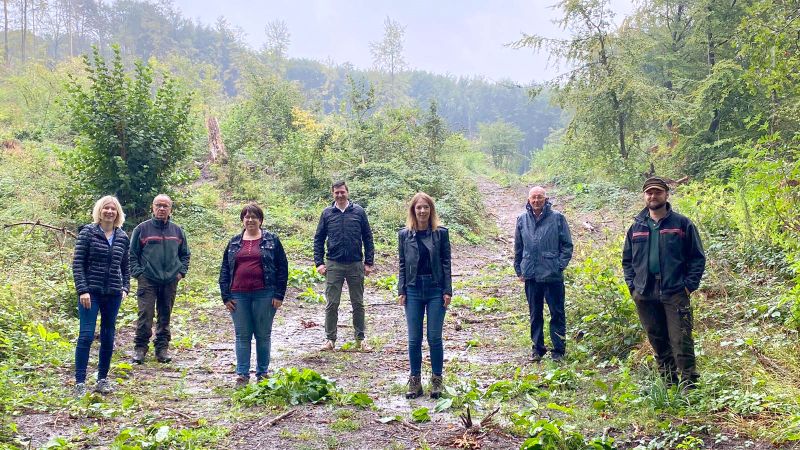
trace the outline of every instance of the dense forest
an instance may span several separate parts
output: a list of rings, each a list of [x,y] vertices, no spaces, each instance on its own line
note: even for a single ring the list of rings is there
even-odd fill
[[[158,59],[170,70],[179,72],[192,62],[192,70],[202,68],[191,77],[218,83],[215,90],[203,94],[232,98],[241,92],[247,72],[267,70],[280,78],[297,82],[310,109],[326,113],[336,112],[345,104],[349,93],[348,76],[379,87],[376,107],[386,104],[427,107],[431,100],[438,101],[438,111],[452,129],[473,137],[478,135],[480,124],[503,127],[506,122],[522,131],[521,139],[515,135],[515,169],[523,171],[531,151],[541,148],[550,132],[562,126],[561,109],[550,105],[546,96],[531,102],[526,88],[510,81],[490,82],[482,79],[438,75],[408,68],[403,61],[403,26],[390,20],[383,41],[372,43],[364,42],[364,46],[384,44],[382,51],[374,52],[375,66],[370,70],[357,69],[348,63],[321,62],[287,57],[291,36],[284,22],[278,19],[268,22],[265,31],[266,45],[254,51],[244,43],[242,32],[222,18],[212,25],[203,24],[184,18],[170,2],[119,1],[109,5],[98,1],[40,2],[5,2],[4,51],[6,66],[17,67],[39,63],[49,67],[74,57],[91,52],[94,45],[105,58],[112,55],[112,44],[117,44],[124,58]],[[396,60],[391,67],[382,64],[383,54],[395,54]]]
[[[0,448],[465,448],[602,449],[793,448],[800,440],[800,126],[800,3],[796,0],[644,0],[616,27],[606,0],[562,0],[557,3],[564,38],[525,34],[510,46],[548,53],[563,74],[537,86],[433,74],[409,68],[403,57],[403,25],[386,18],[383,39],[370,43],[374,68],[291,58],[286,51],[292,39],[281,20],[267,21],[265,47],[248,49],[235,26],[222,19],[209,26],[182,17],[169,1],[4,0],[4,63],[0,69],[0,296]],[[175,201],[174,220],[185,228],[192,251],[191,269],[179,289],[173,320],[173,363],[130,364],[137,300],[124,300],[117,321],[117,343],[111,369],[115,393],[72,396],[72,380],[78,323],[71,261],[77,228],[91,220],[91,205],[103,194],[117,195],[127,215],[126,231],[148,217],[154,194],[169,193]],[[659,375],[620,266],[625,230],[643,206],[641,183],[654,174],[668,179],[671,205],[696,223],[708,259],[702,284],[691,296],[699,379],[695,390],[667,384]],[[404,311],[397,306],[397,231],[405,222],[408,199],[421,190],[431,195],[453,241],[454,296],[445,321],[445,392],[440,399],[405,400],[406,338]],[[219,261],[229,237],[242,230],[238,211],[251,200],[265,207],[264,226],[279,235],[290,261],[288,298],[275,320],[269,380],[237,390],[233,385],[233,328],[218,291]],[[312,238],[321,210],[331,203],[330,184],[346,178],[352,199],[364,207],[376,237],[376,272],[368,278],[366,296],[370,353],[355,352],[350,341],[338,352],[321,353],[324,281],[312,267]],[[514,222],[532,185],[542,185],[568,221],[575,243],[574,257],[566,270],[567,355],[563,361],[531,362],[525,296],[512,267]],[[340,318],[341,334],[352,331]]]

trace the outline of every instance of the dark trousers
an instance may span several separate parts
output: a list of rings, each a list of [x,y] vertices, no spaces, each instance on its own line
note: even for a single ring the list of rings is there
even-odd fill
[[[115,325],[122,298],[120,292],[106,295],[96,294],[90,294],[91,308],[86,308],[78,302],[79,321],[80,325],[75,354],[75,375],[76,383],[84,383],[85,381],[91,345],[94,339],[98,311],[101,317],[99,358],[98,367],[98,380],[106,378],[108,374],[113,353],[115,337]]]
[[[171,337],[170,330],[170,320],[177,289],[177,280],[167,284],[158,284],[141,275],[138,279],[137,299],[138,303],[138,317],[134,342],[136,348],[147,348],[152,334],[153,320],[157,312],[156,325],[156,336],[153,342],[156,350],[168,348]]]
[[[655,352],[660,373],[667,381],[672,383],[677,382],[680,374],[680,379],[692,382],[696,380],[698,376],[695,365],[694,341],[692,337],[693,317],[689,295],[684,291],[665,296],[660,293],[657,288],[645,296],[635,291],[633,297],[641,323]]]
[[[550,335],[553,347],[552,354],[558,356],[563,356],[565,352],[566,324],[565,309],[565,289],[563,281],[545,282],[537,282],[533,280],[525,280],[525,292],[529,308],[530,322],[530,335],[532,343],[532,351],[540,355],[546,354],[548,350],[544,342],[544,320],[543,315],[544,303],[546,300],[550,313]]]

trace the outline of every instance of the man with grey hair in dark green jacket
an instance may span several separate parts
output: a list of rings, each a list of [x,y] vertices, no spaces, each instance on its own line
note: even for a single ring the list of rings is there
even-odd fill
[[[550,314],[550,335],[553,348],[550,354],[555,362],[563,359],[566,349],[565,340],[566,336],[565,295],[563,272],[572,257],[573,245],[568,224],[563,214],[553,209],[544,188],[537,185],[530,190],[525,212],[517,218],[514,247],[515,251],[514,268],[519,281],[524,282],[530,317],[530,333],[532,344],[531,360],[538,363],[548,350],[544,342],[544,329],[543,308],[546,299]]]
[[[130,248],[130,275],[138,280],[137,298],[138,306],[138,317],[134,342],[134,363],[143,364],[152,334],[153,320],[157,312],[155,347],[157,361],[164,363],[172,361],[167,350],[171,336],[169,325],[178,282],[185,277],[189,267],[190,253],[186,237],[181,227],[170,221],[173,203],[169,196],[160,193],[153,200],[153,217],[139,224],[132,232]]]

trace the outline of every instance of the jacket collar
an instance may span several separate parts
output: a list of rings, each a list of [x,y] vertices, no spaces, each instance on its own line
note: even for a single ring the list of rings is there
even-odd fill
[[[231,243],[236,244],[240,244],[243,239],[244,229],[243,231],[232,238]],[[261,230],[260,228],[261,234],[260,238],[264,238],[266,230],[262,228]]]
[[[634,218],[635,222],[639,223],[646,224],[649,216],[649,211],[647,207],[646,207]],[[665,220],[671,216],[672,212],[671,204],[668,201],[666,204],[667,213],[661,221]]]
[[[157,219],[154,215],[151,219],[154,225],[159,228],[166,228],[169,224],[171,217],[170,215],[166,220],[163,220]]]
[[[352,201],[348,200],[348,203],[345,209],[345,211],[350,210],[353,206],[353,205]],[[335,209],[339,210],[338,206],[337,206],[335,201],[334,200],[331,204],[331,207]]]
[[[105,237],[105,233],[102,229],[99,223],[94,223],[93,226],[93,232],[97,233]],[[120,228],[118,227],[114,227],[113,232],[114,238],[119,232]]]
[[[552,213],[552,203],[547,199],[544,206],[540,218],[537,220],[542,220]],[[527,212],[535,219],[536,219],[533,209],[529,202],[525,202]]]

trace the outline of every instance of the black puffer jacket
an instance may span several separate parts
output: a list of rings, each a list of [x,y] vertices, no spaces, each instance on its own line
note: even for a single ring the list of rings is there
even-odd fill
[[[266,230],[262,229],[260,248],[262,266],[265,288],[274,288],[273,298],[284,300],[288,282],[288,262],[285,252],[277,235]],[[220,269],[219,283],[223,303],[231,299],[231,286],[235,272],[236,257],[242,247],[243,234],[238,234],[231,239],[226,247]]]
[[[451,254],[448,229],[444,227],[439,227],[423,238],[423,244],[427,247],[430,258],[430,265],[433,278],[443,289],[443,294],[452,295]],[[399,295],[406,295],[406,286],[415,286],[419,257],[418,243],[415,231],[404,228],[399,231],[398,236],[399,269],[398,288]]]
[[[661,273],[661,292],[665,295],[671,295],[687,289],[691,292],[698,289],[705,267],[706,260],[697,228],[688,218],[673,211],[671,205],[667,203],[668,214],[659,222],[659,257]],[[650,230],[647,224],[648,210],[646,207],[635,217],[633,225],[628,229],[624,243],[622,264],[626,283],[631,293],[635,292],[644,293],[648,280],[649,240]]]
[[[118,227],[114,231],[113,248],[109,245],[104,232],[98,224],[88,224],[81,229],[75,247],[73,262],[73,273],[76,290],[79,295],[86,293],[93,293],[106,295],[112,293],[129,292],[130,288],[129,255],[129,239],[126,233]]]
[[[362,258],[362,241],[364,249],[363,258],[365,265],[374,265],[374,248],[373,237],[366,213],[362,207],[354,203],[350,202],[343,212],[336,207],[335,202],[330,206],[324,209],[321,215],[314,238],[314,255],[315,267],[325,263],[325,242],[327,238],[327,258],[340,263],[360,262]]]

